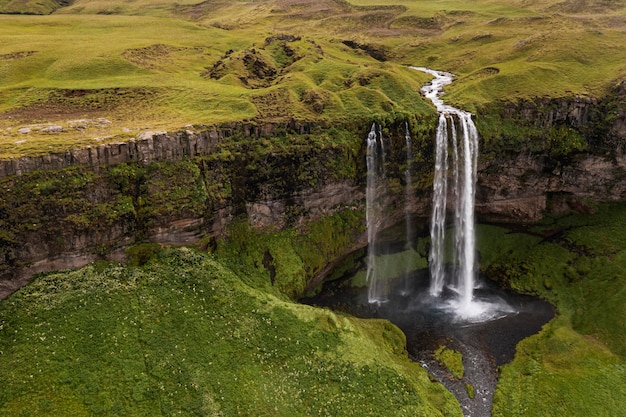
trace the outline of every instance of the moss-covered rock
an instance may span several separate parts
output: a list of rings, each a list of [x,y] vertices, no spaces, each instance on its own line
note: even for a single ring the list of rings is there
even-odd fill
[[[464,375],[465,371],[461,353],[444,345],[443,345],[435,350],[434,354],[434,358],[447,368],[449,372],[453,375],[458,379],[462,379]]]
[[[163,252],[140,268],[112,265],[95,265],[71,272],[62,272],[42,276],[0,304],[0,377],[4,381],[0,396],[0,415],[7,416],[23,413],[70,415],[123,414],[138,416],[181,415],[200,415],[291,416],[295,415],[372,416],[461,416],[460,407],[441,385],[430,382],[425,370],[407,358],[402,333],[387,321],[355,319],[324,310],[292,303],[261,290],[251,288],[213,256],[183,248]]]
[[[493,412],[494,416],[531,416],[579,414],[619,414],[620,405],[626,398],[626,391],[622,383],[626,370],[626,330],[622,318],[626,312],[626,257],[624,253],[623,231],[626,210],[622,204],[599,205],[595,214],[572,213],[549,219],[525,232],[510,232],[505,229],[493,227],[480,227],[478,244],[482,257],[481,268],[488,277],[518,291],[537,294],[551,301],[557,306],[558,316],[546,325],[540,334],[533,336],[519,344],[514,361],[502,368],[502,375],[495,395]]]

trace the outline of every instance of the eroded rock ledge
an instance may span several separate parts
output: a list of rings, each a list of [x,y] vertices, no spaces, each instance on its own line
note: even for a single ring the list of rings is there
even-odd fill
[[[227,227],[233,219],[244,217],[257,229],[272,231],[287,227],[301,227],[324,216],[329,216],[343,210],[359,210],[364,193],[358,183],[359,141],[338,143],[313,123],[289,122],[285,124],[238,124],[177,132],[147,132],[132,140],[37,157],[27,157],[0,162],[0,299],[27,283],[33,274],[54,269],[75,268],[98,259],[125,260],[125,248],[145,241],[161,244],[188,244],[211,241],[227,234]]]
[[[0,161],[0,300],[22,286],[37,272],[78,267],[98,259],[125,260],[125,248],[138,243],[187,244],[202,242],[212,246],[211,240],[227,235],[231,220],[244,217],[255,228],[272,232],[289,226],[303,231],[316,219],[347,211],[364,213],[365,160],[364,139],[371,123],[358,128],[328,128],[314,124],[291,122],[283,125],[245,123],[175,132],[147,132],[133,140],[55,154]],[[576,99],[516,103],[478,114],[477,119],[498,116],[501,123],[514,125],[515,136],[482,126],[476,207],[481,220],[504,222],[534,222],[547,212],[593,210],[594,202],[626,201],[626,113],[623,93],[606,100]],[[388,203],[386,220],[389,225],[404,218],[406,153],[404,119],[385,126],[387,138]],[[429,217],[431,194],[433,129],[413,129],[425,133],[412,139],[413,159],[409,165],[414,176],[409,211],[420,216]],[[364,244],[363,236],[355,236],[346,251]]]
[[[517,137],[512,137],[505,129],[484,141],[479,169],[476,209],[483,220],[513,222],[536,222],[547,212],[582,211],[593,210],[593,205],[598,202],[626,201],[626,84],[622,82],[616,85],[608,96],[602,99],[575,97],[560,99],[542,98],[514,103],[503,103],[483,111],[503,124],[508,124],[518,130]]]
[[[290,121],[283,124],[234,123],[213,127],[200,126],[196,129],[189,129],[177,132],[153,131],[143,132],[133,139],[106,143],[101,145],[38,156],[28,156],[4,160],[0,160],[0,177],[25,174],[38,170],[59,170],[69,166],[87,166],[97,172],[104,168],[122,163],[131,163],[136,162],[147,164],[157,161],[168,161],[173,162],[199,155],[205,155],[215,151],[217,144],[236,135],[247,138],[257,139],[287,132],[302,135],[317,131],[321,127],[316,123]]]

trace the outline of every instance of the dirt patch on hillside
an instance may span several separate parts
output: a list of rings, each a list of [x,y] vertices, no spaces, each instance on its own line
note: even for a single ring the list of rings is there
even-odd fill
[[[18,52],[11,53],[5,54],[1,54],[0,56],[0,60],[11,60],[24,58],[33,55],[37,53],[37,51],[20,51]]]
[[[132,108],[136,110],[143,107],[158,94],[158,90],[149,88],[112,88],[108,89],[51,89],[43,92],[39,92],[38,97],[22,97],[22,103],[17,103],[15,108],[0,115],[0,120],[9,120],[34,122],[41,121],[53,121],[65,119],[88,117],[98,117]]]
[[[122,57],[132,63],[139,67],[150,70],[154,69],[158,69],[164,66],[171,57],[177,53],[188,51],[199,53],[203,52],[203,48],[191,48],[179,47],[163,44],[156,44],[141,48],[127,49],[122,53]]]

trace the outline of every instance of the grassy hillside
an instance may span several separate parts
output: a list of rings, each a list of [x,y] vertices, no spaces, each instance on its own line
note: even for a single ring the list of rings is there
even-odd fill
[[[626,210],[620,204],[593,208],[594,214],[572,214],[553,219],[547,219],[526,233],[512,232],[496,227],[482,227],[477,236],[482,255],[481,267],[487,275],[518,291],[535,293],[553,302],[559,310],[559,316],[547,324],[541,332],[521,342],[513,362],[503,367],[494,400],[493,416],[621,415],[626,397],[626,388],[623,383],[626,376],[626,327],[623,320],[626,309],[625,271],[626,267],[626,243],[623,232],[626,222]]]
[[[329,311],[296,304],[248,286],[216,259],[190,249],[167,250],[141,268],[112,265],[93,265],[77,271],[46,275],[0,304],[0,416],[35,415],[74,416],[120,415],[285,416],[308,415],[349,416],[461,416],[460,408],[452,396],[440,385],[429,380],[425,370],[408,360],[404,347],[404,334],[383,320],[363,320],[337,315]]]
[[[626,9],[621,2],[595,0],[560,2],[549,0],[529,2],[493,1],[398,1],[383,5],[374,0],[320,1],[270,0],[253,2],[208,0],[172,2],[75,0],[48,16],[0,15],[0,130],[0,156],[6,157],[46,151],[46,141],[56,141],[60,147],[84,146],[98,142],[133,137],[142,129],[179,129],[191,124],[211,124],[243,119],[282,120],[291,118],[341,123],[347,120],[371,121],[392,114],[423,114],[433,110],[417,92],[428,76],[405,68],[407,63],[451,71],[459,76],[447,95],[449,101],[470,110],[494,100],[581,94],[601,96],[606,88],[626,76]],[[28,13],[43,2],[27,1],[10,3]],[[53,123],[64,130],[53,135],[37,132]],[[102,118],[112,123],[76,124],[71,121]],[[30,127],[30,133],[17,133],[20,127]]]
[[[59,8],[71,4],[72,0],[0,0],[0,13],[5,14],[24,14],[43,15],[52,13]]]

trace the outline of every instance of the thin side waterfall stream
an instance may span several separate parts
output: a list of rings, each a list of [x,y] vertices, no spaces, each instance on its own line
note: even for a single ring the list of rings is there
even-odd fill
[[[419,218],[411,214],[412,190],[412,140],[408,124],[405,125],[404,146],[406,150],[405,185],[405,220],[395,226],[383,229],[388,189],[385,170],[386,152],[394,147],[393,140],[383,137],[381,126],[373,123],[366,139],[367,148],[366,213],[368,247],[364,254],[350,258],[333,273],[318,295],[302,302],[327,307],[365,318],[387,318],[406,333],[409,358],[419,362],[435,378],[453,393],[460,403],[465,416],[490,417],[493,395],[497,381],[497,367],[512,360],[517,342],[537,332],[555,315],[553,307],[540,299],[508,293],[478,276],[478,259],[476,252],[474,206],[476,187],[478,148],[478,134],[470,113],[445,104],[441,98],[444,86],[452,83],[453,75],[420,67],[410,67],[433,75],[433,80],[422,88],[422,93],[434,103],[439,113],[435,147],[432,207],[430,219]],[[460,353],[465,371],[462,377],[454,376],[439,357],[442,347]]]
[[[384,209],[385,187],[385,176],[384,171],[385,159],[384,154],[385,154],[383,137],[380,127],[377,135],[376,126],[375,122],[372,126],[367,138],[367,147],[366,162],[367,166],[366,193],[366,220],[368,239],[368,249],[367,274],[366,279],[368,286],[368,301],[371,303],[381,303],[387,301],[387,283],[383,280],[377,279],[380,271],[377,253],[378,232],[382,219],[382,213]]]

